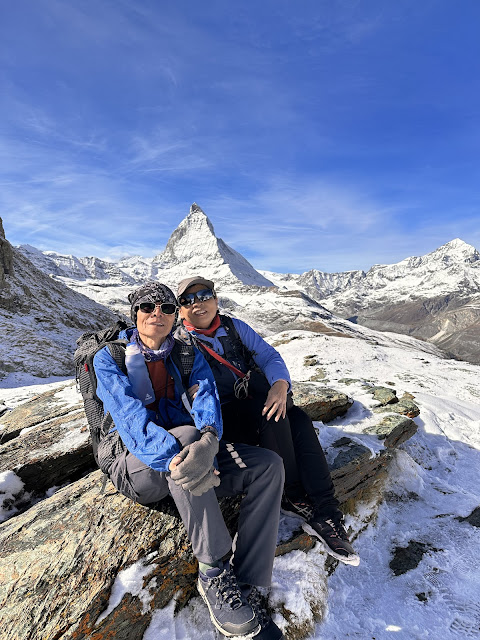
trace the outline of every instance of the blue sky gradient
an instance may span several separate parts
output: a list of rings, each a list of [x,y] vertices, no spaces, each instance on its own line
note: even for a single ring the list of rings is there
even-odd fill
[[[326,271],[342,271],[398,261],[408,256],[425,254],[457,236],[480,249],[480,36],[480,3],[476,0],[332,0],[212,2],[153,0],[17,0],[0,6],[0,212],[8,240],[60,252],[116,259],[125,255],[153,256],[159,252],[194,200],[205,210],[220,237],[262,270],[300,272],[315,268]]]

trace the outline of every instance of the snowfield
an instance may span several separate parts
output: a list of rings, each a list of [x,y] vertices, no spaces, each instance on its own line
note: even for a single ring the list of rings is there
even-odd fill
[[[302,331],[290,331],[268,337],[288,363],[293,380],[306,381],[321,369],[326,385],[349,394],[355,401],[347,415],[328,425],[317,423],[324,446],[344,433],[376,451],[380,445],[377,437],[363,433],[366,427],[379,421],[380,416],[371,410],[375,403],[365,383],[392,386],[400,397],[406,391],[413,395],[422,413],[415,420],[419,428],[416,435],[400,447],[393,464],[383,503],[377,512],[369,505],[360,505],[359,514],[347,516],[347,523],[357,535],[355,546],[361,557],[360,567],[340,565],[328,579],[328,593],[322,593],[324,572],[323,553],[319,545],[307,554],[297,551],[275,560],[271,604],[283,603],[296,620],[312,625],[312,639],[406,640],[480,638],[480,573],[477,568],[480,551],[480,518],[465,520],[480,504],[479,474],[480,468],[480,390],[478,386],[479,367],[468,363],[443,359],[415,340],[392,334],[378,334],[379,341],[329,336]],[[142,640],[215,640],[216,636],[201,599],[196,597],[189,606],[173,618],[174,603],[156,612]],[[11,374],[0,383],[0,400],[10,408],[39,393],[58,386],[65,378],[42,380]],[[144,562],[140,562],[119,573],[112,592],[110,608],[128,591],[142,596],[141,583],[149,571]],[[417,551],[417,559],[408,570],[390,568],[395,549],[408,547]],[[8,473],[0,476],[0,492],[7,496],[15,490],[18,477]],[[313,600],[326,609],[323,622],[315,624],[311,608]],[[293,518],[282,518],[279,534],[281,539],[298,524]],[[305,366],[305,356],[316,356],[316,366]],[[276,621],[281,627],[283,620],[277,615]],[[74,404],[76,398],[64,398]]]

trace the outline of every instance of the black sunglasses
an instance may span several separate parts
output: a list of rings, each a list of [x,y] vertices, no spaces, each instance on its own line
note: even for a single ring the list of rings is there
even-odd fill
[[[153,312],[157,306],[158,306],[163,314],[167,315],[171,315],[175,313],[177,309],[176,304],[166,302],[162,303],[158,303],[144,302],[138,306],[138,309],[144,313],[149,314]]]
[[[199,302],[203,302],[211,299],[216,297],[214,291],[210,289],[203,289],[194,293],[183,294],[179,297],[178,301],[181,306],[188,307],[195,303],[195,299]]]

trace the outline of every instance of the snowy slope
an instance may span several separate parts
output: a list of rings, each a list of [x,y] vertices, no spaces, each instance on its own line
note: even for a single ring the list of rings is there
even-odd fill
[[[418,433],[400,448],[382,506],[372,519],[371,507],[364,505],[355,515],[347,517],[347,523],[358,535],[354,544],[362,557],[359,568],[340,565],[328,580],[327,613],[323,623],[314,625],[310,604],[323,598],[323,553],[318,546],[306,554],[299,551],[275,559],[271,604],[284,603],[299,624],[313,625],[312,639],[405,640],[455,640],[478,637],[480,610],[478,605],[479,579],[476,560],[480,552],[478,528],[464,520],[480,503],[477,478],[480,465],[480,393],[478,389],[478,366],[440,358],[432,352],[417,351],[418,341],[404,337],[383,336],[384,343],[316,334],[305,331],[289,331],[268,338],[284,356],[294,380],[309,380],[313,368],[304,364],[305,355],[315,356],[329,386],[347,392],[355,401],[347,415],[326,426],[318,422],[321,441],[326,445],[344,434],[375,450],[378,446],[376,438],[363,432],[380,417],[372,412],[374,402],[365,384],[393,384],[399,396],[406,392],[412,393],[421,410]],[[157,612],[142,640],[179,639],[217,640],[201,598],[194,598],[189,606],[174,617],[174,604]],[[117,577],[109,605],[113,606],[126,591],[142,596],[143,579],[148,573],[148,564],[138,562]],[[414,568],[397,577],[389,566],[396,547],[406,547],[413,542],[424,546],[425,553]],[[0,398],[12,407],[16,397],[28,398],[28,388],[3,388],[0,382]],[[282,518],[281,532],[298,525],[294,519]]]
[[[11,265],[1,284],[0,307],[0,322],[2,329],[2,339],[0,343],[0,378],[11,372],[23,372],[43,377],[71,375],[73,368],[73,355],[76,339],[85,331],[110,324],[116,320],[116,316],[107,309],[67,287],[61,282],[56,281],[34,266],[22,252],[10,247],[9,242],[3,239],[3,247],[7,246],[11,251]]]

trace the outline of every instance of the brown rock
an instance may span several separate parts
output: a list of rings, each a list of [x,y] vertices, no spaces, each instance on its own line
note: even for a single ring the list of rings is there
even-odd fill
[[[162,513],[136,504],[117,493],[99,494],[102,474],[98,471],[59,491],[52,497],[35,505],[28,511],[4,523],[0,529],[0,623],[4,640],[25,640],[58,638],[76,640],[90,638],[125,640],[142,635],[150,621],[152,609],[164,607],[177,592],[181,592],[180,603],[192,595],[196,566],[185,532],[173,510]],[[151,569],[144,582],[152,599],[144,614],[138,598],[129,596],[96,627],[96,620],[107,605],[112,586],[119,571],[153,552],[155,556],[147,561]]]
[[[294,382],[292,386],[293,394],[295,405],[301,408],[309,415],[312,420],[317,421],[328,422],[339,416],[344,415],[353,404],[353,400],[345,394],[331,389],[308,383],[302,383]]]
[[[406,416],[400,415],[389,415],[384,417],[380,423],[365,430],[365,432],[377,435],[379,438],[384,440],[384,445],[388,448],[397,447],[415,434],[418,428],[417,424],[411,419]]]

